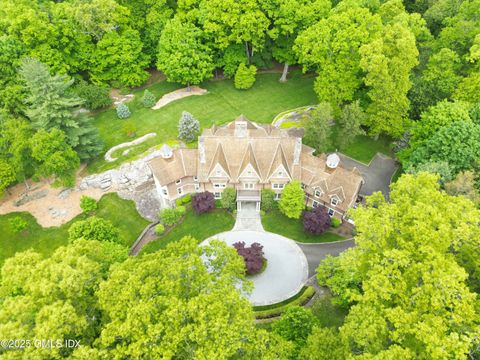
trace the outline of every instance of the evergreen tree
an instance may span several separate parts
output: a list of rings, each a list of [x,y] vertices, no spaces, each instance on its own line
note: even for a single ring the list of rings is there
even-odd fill
[[[191,142],[196,140],[200,130],[200,124],[198,120],[194,118],[192,114],[188,112],[183,111],[180,119],[178,124],[179,138],[187,142]]]
[[[117,117],[121,119],[125,119],[129,117],[130,117],[131,113],[129,108],[126,104],[122,103],[120,103],[116,108]]]
[[[142,99],[142,103],[144,107],[149,108],[153,107],[155,105],[156,101],[155,95],[147,89],[144,92]]]
[[[69,80],[66,76],[57,75],[51,76],[47,66],[34,59],[27,59],[23,61],[19,71],[21,77],[25,84],[25,88],[29,94],[27,98],[28,106],[26,113],[32,124],[32,127],[37,130],[42,129],[47,130],[54,129],[58,129],[64,132],[66,137],[66,142],[77,151],[81,160],[88,160],[98,155],[101,151],[103,147],[97,129],[90,124],[90,119],[83,115],[79,110],[84,101],[72,91],[73,78]]]

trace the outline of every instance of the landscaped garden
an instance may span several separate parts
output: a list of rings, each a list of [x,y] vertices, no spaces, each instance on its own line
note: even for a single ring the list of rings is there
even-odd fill
[[[194,96],[175,101],[157,110],[144,107],[141,102],[143,90],[134,91],[135,99],[127,103],[131,111],[131,115],[128,119],[122,120],[117,117],[116,110],[112,108],[96,114],[93,123],[99,130],[105,145],[105,151],[115,145],[131,140],[124,128],[126,123],[131,123],[135,129],[135,136],[141,136],[147,133],[156,132],[157,136],[137,146],[125,157],[120,156],[120,160],[124,160],[140,153],[155,145],[176,139],[178,134],[177,125],[182,112],[186,110],[194,115],[201,123],[201,127],[209,127],[214,124],[224,124],[243,114],[251,120],[261,123],[270,123],[277,113],[297,107],[316,103],[317,99],[313,89],[313,76],[296,74],[286,83],[282,84],[278,82],[278,74],[259,74],[254,86],[249,91],[234,89],[233,80],[207,81],[199,86],[208,90],[207,94],[200,96]],[[161,81],[147,88],[158,98],[183,86],[178,84]],[[119,162],[106,163],[101,156],[89,165],[88,169],[90,173],[97,172],[118,166]]]
[[[24,213],[12,213],[0,216],[0,227],[2,230],[0,233],[0,265],[7,258],[12,256],[19,252],[32,248],[44,255],[49,255],[57,248],[68,243],[68,228],[75,222],[89,217],[84,214],[79,215],[67,223],[59,227],[53,227],[45,228],[41,227],[30,213],[22,212]],[[120,232],[119,236],[122,243],[131,245],[136,239],[148,222],[140,216],[136,210],[134,202],[120,198],[114,192],[103,196],[98,203],[98,208],[95,212],[95,216],[109,220]],[[25,223],[25,227],[21,231],[15,232],[12,225],[12,220],[16,218],[21,218]]]
[[[224,210],[218,209],[199,215],[194,212],[190,207],[186,212],[185,217],[166,234],[149,243],[142,249],[142,253],[151,253],[164,248],[170,243],[181,239],[186,236],[192,236],[200,242],[214,235],[222,232],[231,230],[234,226],[235,220],[231,214]]]
[[[329,231],[319,235],[310,234],[305,232],[302,219],[293,219],[286,216],[278,210],[275,209],[262,216],[262,224],[265,230],[269,232],[276,233],[298,242],[309,243],[320,243],[337,241],[345,238],[341,236]]]

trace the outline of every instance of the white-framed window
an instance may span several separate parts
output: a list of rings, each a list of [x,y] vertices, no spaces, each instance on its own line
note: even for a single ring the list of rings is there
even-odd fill
[[[280,200],[281,196],[281,193],[275,193],[274,200]]]
[[[164,196],[168,196],[168,192],[166,188],[162,188],[162,192]]]
[[[195,190],[196,192],[200,191],[200,185],[198,184],[194,184]]]
[[[219,192],[215,192],[214,194],[214,198],[217,199],[221,199],[221,193]]]
[[[176,186],[177,185],[181,184],[181,179],[179,179],[175,181]]]
[[[281,170],[279,171],[278,172],[278,176],[283,176],[283,171]]]
[[[333,217],[334,213],[334,210],[330,208],[328,208],[328,215],[331,217]]]
[[[244,183],[244,189],[254,189],[255,185],[254,183]]]
[[[226,184],[224,183],[214,183],[213,186],[215,189],[222,189],[226,187]]]
[[[275,184],[272,184],[273,189],[283,189],[285,185],[286,184],[280,183],[281,184],[277,183],[273,183]]]
[[[319,189],[315,189],[314,194],[314,196],[318,198],[321,197],[322,193],[323,192]]]
[[[319,202],[318,202],[314,200],[312,205],[314,209],[315,208],[316,208],[320,205]]]
[[[198,177],[196,176],[194,176],[193,179],[195,182],[198,182]]]
[[[216,176],[219,177],[223,174],[222,173],[221,170],[217,169],[216,172]]]
[[[334,198],[331,198],[331,205],[336,206],[338,203],[338,199],[336,197],[332,197]]]
[[[180,196],[183,192],[182,188],[177,188],[177,192]]]
[[[253,174],[253,172],[249,169],[248,171],[247,169],[247,174],[248,176],[252,176]]]

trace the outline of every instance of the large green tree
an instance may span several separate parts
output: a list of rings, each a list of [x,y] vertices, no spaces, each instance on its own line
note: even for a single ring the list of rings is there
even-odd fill
[[[80,340],[82,346],[87,346],[93,342],[101,330],[101,313],[96,292],[101,281],[107,277],[109,268],[113,263],[124,260],[127,255],[127,249],[118,245],[106,242],[79,240],[68,246],[59,248],[50,256],[46,258],[31,250],[18,254],[6,260],[1,270],[0,297],[0,336],[6,339],[39,339]],[[33,346],[3,352],[2,356],[7,359],[22,358],[48,359],[69,357],[74,349],[60,348],[55,349],[37,347]]]
[[[186,22],[177,17],[169,21],[165,27],[159,42],[159,50],[157,64],[158,69],[164,72],[168,81],[177,82],[187,86],[188,89],[191,84],[199,84],[204,80],[213,76],[214,64],[212,52],[210,48],[206,43],[201,30],[192,23]]]
[[[284,67],[280,81],[284,83],[287,79],[289,65],[297,63],[297,56],[293,48],[294,43],[296,38],[301,31],[316,23],[320,19],[326,17],[331,7],[331,2],[328,0],[317,0],[313,1],[307,0],[274,0],[270,1],[264,1],[262,4],[267,15],[271,19],[273,28],[270,30],[270,34],[274,39],[274,45],[272,51],[273,57],[279,62],[284,63]]]
[[[34,129],[42,129],[46,130],[55,129],[62,130],[65,134],[67,143],[76,150],[82,160],[91,159],[100,153],[103,147],[97,129],[90,124],[90,119],[78,112],[80,107],[84,102],[70,90],[74,80],[60,75],[51,76],[47,66],[34,59],[25,59],[22,63],[20,70],[20,74],[25,84],[25,88],[29,94],[27,99],[28,107],[26,114],[30,120]]]
[[[244,263],[234,249],[219,241],[212,241],[209,246],[199,246],[194,238],[185,238],[179,242],[173,243],[164,250],[140,257],[131,258],[114,268],[106,282],[101,285],[98,294],[100,306],[105,313],[105,323],[100,337],[97,342],[98,353],[117,358],[129,357],[168,358],[217,358],[220,353],[223,358],[237,357],[250,358],[286,358],[285,350],[290,347],[277,338],[255,329],[251,305],[241,294],[237,286],[250,287],[244,280]]]
[[[382,26],[380,17],[371,13],[368,9],[360,7],[356,2],[349,2],[341,3],[331,11],[329,16],[303,31],[297,38],[295,42],[295,50],[304,69],[315,70],[318,75],[315,81],[314,88],[321,102],[329,102],[336,108],[345,102],[354,100],[356,93],[362,84],[362,72],[360,66],[361,57],[359,50],[362,46],[369,43],[380,35]]]
[[[322,102],[315,107],[315,109],[310,112],[308,119],[305,125],[305,132],[304,143],[316,149],[319,154],[327,151],[331,144],[330,138],[332,131],[333,113],[332,106],[328,103]]]
[[[367,121],[371,135],[377,135],[381,133],[386,133],[397,138],[403,133],[408,122],[409,101],[406,95],[411,87],[410,72],[417,63],[418,51],[416,47],[414,34],[406,27],[397,22],[393,24],[384,26],[381,37],[363,46],[360,50],[361,58],[360,65],[366,73],[365,84],[369,87],[368,96],[371,101],[367,108]]]
[[[468,287],[466,283],[468,276],[478,276],[478,251],[466,260],[462,256],[470,253],[466,250],[480,247],[480,229],[477,224],[480,213],[471,202],[463,198],[450,196],[440,190],[435,176],[421,172],[418,176],[404,175],[392,187],[389,203],[378,192],[367,199],[367,206],[351,212],[357,228],[356,242],[357,246],[320,267],[319,282],[328,285],[351,306],[344,325],[340,327],[340,340],[336,351],[352,356],[361,353],[364,357],[377,358],[395,358],[399,357],[432,359],[447,358],[465,358],[478,340],[479,316],[476,306],[476,295]]]
[[[31,155],[35,163],[35,177],[45,177],[54,176],[58,184],[65,186],[74,186],[75,172],[80,164],[79,157],[71,147],[65,142],[65,134],[60,130],[54,128],[49,131],[42,129],[36,132],[31,139]]]

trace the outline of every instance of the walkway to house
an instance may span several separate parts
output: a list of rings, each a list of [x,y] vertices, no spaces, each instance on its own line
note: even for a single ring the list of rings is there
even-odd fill
[[[343,154],[339,154],[342,163],[345,168],[349,169],[356,167],[360,172],[364,178],[365,182],[361,187],[360,194],[365,195],[370,195],[374,192],[381,191],[387,199],[390,191],[389,187],[391,179],[398,166],[394,159],[382,154],[377,153],[368,165],[359,162]]]
[[[261,221],[260,214],[256,209],[256,205],[255,202],[243,202],[240,210],[237,211],[236,223],[232,231],[264,231]]]

